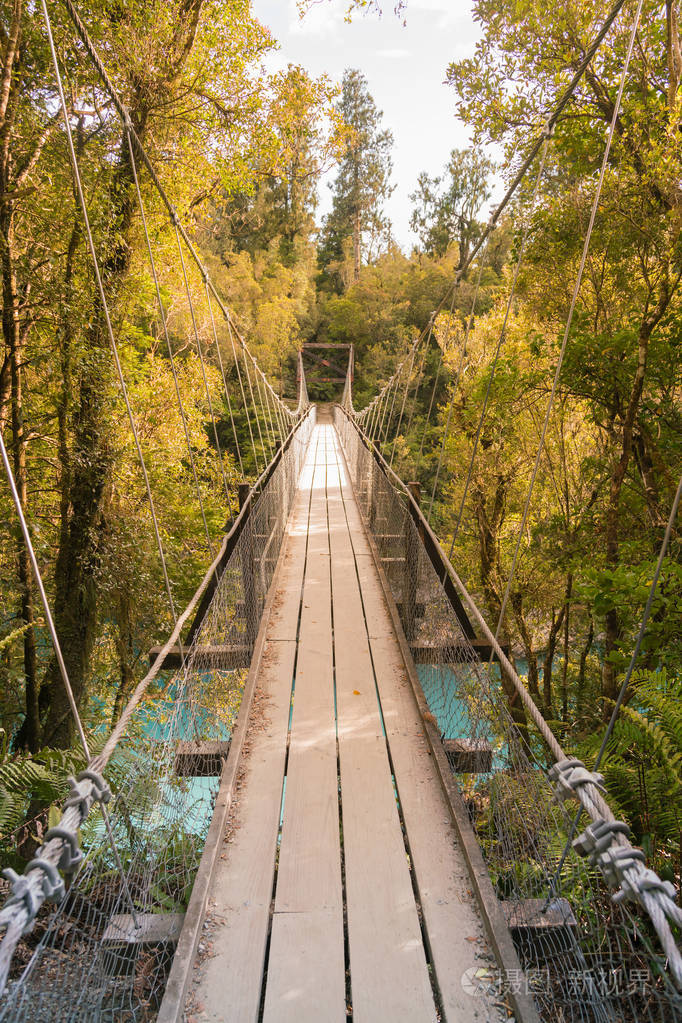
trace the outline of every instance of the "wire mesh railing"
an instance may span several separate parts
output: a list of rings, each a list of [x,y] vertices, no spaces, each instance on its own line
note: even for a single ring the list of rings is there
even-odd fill
[[[157,666],[176,656],[180,666],[162,682],[147,675],[146,691],[135,696],[117,731],[74,783],[58,827],[49,830],[22,878],[10,875],[12,893],[0,913],[5,932],[0,949],[0,968],[9,978],[0,1009],[0,1021],[37,1021],[153,1020],[158,1010],[205,842],[266,596],[272,581],[305,452],[315,421],[315,408],[307,409],[250,495],[190,607],[200,609],[201,622],[188,646],[178,647],[175,636],[157,653]],[[97,801],[106,801],[114,843],[107,833]],[[209,604],[202,610],[200,598],[212,590]]]
[[[673,900],[673,888],[644,867],[642,853],[628,843],[626,826],[615,820],[599,790],[599,780],[576,761],[557,762],[556,751],[548,754],[547,727],[528,697],[520,698],[521,682],[501,650],[502,665],[488,662],[495,645],[489,629],[477,618],[478,638],[463,605],[470,599],[406,488],[355,423],[352,410],[336,406],[334,414],[358,500],[373,538],[410,646],[421,685],[467,805],[496,892],[519,953],[525,977],[503,977],[481,970],[479,984],[503,992],[528,981],[541,1018],[569,1023],[682,1020],[682,1000],[679,987],[680,952],[674,941],[682,918]],[[576,801],[581,811],[580,836],[571,845]]]

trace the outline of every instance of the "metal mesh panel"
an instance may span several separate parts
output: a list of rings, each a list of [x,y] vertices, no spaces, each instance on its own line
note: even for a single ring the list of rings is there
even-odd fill
[[[85,858],[59,907],[40,910],[34,930],[21,942],[14,959],[14,974],[0,1008],[0,1021],[133,1021],[155,1019],[211,820],[232,728],[238,712],[255,636],[276,565],[315,416],[314,409],[306,416],[257,499],[219,580],[207,612],[180,669],[138,707],[125,736],[108,765],[106,776],[114,794],[108,810],[125,874],[119,874],[101,815],[94,809],[80,833]]]
[[[459,622],[408,507],[407,496],[395,488],[342,408],[335,408],[335,424],[341,438],[358,501],[368,523],[402,621],[423,690],[469,810],[497,896],[501,902],[524,970],[524,977],[491,976],[483,981],[503,992],[522,984],[531,992],[543,1019],[568,1023],[682,1020],[682,1000],[667,974],[651,921],[637,906],[615,904],[604,881],[572,848],[562,863],[576,804],[557,804],[547,772],[552,762],[537,734],[507,693],[498,667],[481,661]],[[590,822],[584,814],[578,828]]]

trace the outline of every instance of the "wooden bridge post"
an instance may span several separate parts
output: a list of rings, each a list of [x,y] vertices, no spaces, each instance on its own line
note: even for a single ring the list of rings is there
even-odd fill
[[[252,649],[255,643],[259,625],[258,619],[257,596],[254,568],[254,547],[253,526],[251,520],[251,505],[247,509],[242,534],[240,538],[240,556],[242,579],[244,595],[244,611],[246,626],[247,646]],[[238,492],[240,511],[244,506],[251,490],[247,483],[239,484]]]
[[[417,596],[419,561],[419,545],[418,534],[420,523],[415,509],[410,502],[408,506],[409,514],[406,518],[405,533],[405,563],[403,593],[403,608],[404,630],[408,642],[414,638],[416,627]],[[406,485],[416,504],[420,505],[421,487],[420,482],[411,482]],[[411,522],[415,528],[411,529]]]

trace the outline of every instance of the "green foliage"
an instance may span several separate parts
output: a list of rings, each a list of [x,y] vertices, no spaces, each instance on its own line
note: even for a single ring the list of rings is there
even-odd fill
[[[494,169],[492,162],[474,150],[453,150],[443,175],[432,177],[425,171],[419,175],[417,189],[409,197],[415,205],[410,222],[412,228],[418,235],[426,253],[442,256],[453,241],[459,245],[459,268],[466,263],[471,248],[481,235],[482,226],[476,219],[483,205],[490,197],[490,177]]]
[[[350,279],[358,280],[363,256],[370,261],[376,257],[389,230],[389,224],[382,212],[382,203],[393,190],[389,183],[392,166],[390,153],[393,142],[392,132],[380,127],[382,116],[368,90],[366,78],[357,69],[348,69],[344,73],[338,111],[341,120],[348,130],[348,136],[333,187],[333,200],[331,213],[325,218],[319,250],[322,285],[331,285],[335,291],[342,291]]]
[[[675,881],[679,876],[681,864],[680,835],[682,831],[682,678],[669,676],[665,670],[655,671],[642,670],[634,675],[629,700],[623,707],[608,746],[602,768],[610,795],[633,829],[635,841],[642,846],[664,878]],[[594,758],[598,735],[593,740],[585,743],[581,752],[588,762]]]

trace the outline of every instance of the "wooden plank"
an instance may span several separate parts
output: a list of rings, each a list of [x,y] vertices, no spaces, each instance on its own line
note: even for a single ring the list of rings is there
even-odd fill
[[[386,639],[391,636],[398,645],[403,666],[412,696],[417,705],[431,758],[438,777],[450,820],[455,826],[457,844],[467,868],[467,887],[459,891],[472,890],[485,927],[486,934],[503,975],[523,977],[520,963],[499,902],[495,895],[482,854],[461,795],[454,780],[436,726],[428,719],[428,709],[401,625],[399,615],[375,545],[365,529],[381,591],[377,604],[366,603],[371,639]],[[444,930],[442,943],[431,938],[435,928],[427,928],[437,982],[441,992],[441,1000],[445,1005],[448,995],[443,981],[449,976],[456,982],[450,993],[456,1006],[458,995],[456,984],[461,980],[452,969],[451,960],[443,953],[439,965],[435,954],[447,944],[451,947],[453,932],[449,927]],[[515,985],[508,994],[518,1019],[523,1023],[540,1023],[536,1007],[526,985],[522,983],[519,990]],[[351,523],[362,521],[357,503],[346,505]],[[383,606],[390,615],[390,629],[377,608]],[[483,1012],[481,1001],[477,998],[475,1006],[479,1014],[473,1018],[480,1020]],[[401,803],[405,806],[407,790],[402,780]],[[361,577],[365,558],[355,557]],[[428,900],[422,898],[424,917],[428,920]],[[461,934],[459,923],[454,931],[455,935]],[[417,857],[415,849],[411,848],[414,863]],[[414,864],[418,885],[420,875]],[[492,1009],[491,1019],[497,1019]],[[456,1009],[454,1018],[459,1020]],[[363,590],[367,602],[367,593]]]
[[[341,478],[337,469],[337,484],[328,491],[335,640],[337,705],[351,986],[354,1022],[369,1023],[381,1019],[399,1019],[405,1023],[435,1020],[436,1016],[418,918],[377,699],[368,638],[340,488]]]
[[[294,594],[301,594],[305,567],[310,499],[317,446],[319,442],[319,435],[316,429],[311,439],[307,458],[301,474],[288,527],[287,549],[281,570],[275,583],[274,607],[276,611],[268,631],[268,640],[288,639],[295,638],[299,614],[300,601],[292,598]]]
[[[220,860],[212,888],[212,916],[217,925],[213,933],[213,957],[205,962],[201,977],[201,998],[208,1020],[225,1020],[226,994],[228,990],[231,1018],[257,1023],[269,924],[285,761],[289,710],[295,655],[295,640],[266,643],[264,667],[259,676],[259,684],[267,698],[265,709],[267,720],[265,731],[259,733],[246,761],[246,776],[240,792],[240,816],[234,840],[223,846],[225,858]]]
[[[346,1019],[343,914],[334,705],[329,554],[325,494],[327,427],[318,427],[320,440],[313,479],[295,687],[291,725],[286,790],[263,1020],[267,1023],[315,1023],[322,1020],[340,1023]]]
[[[502,1020],[505,1016],[492,1001],[471,997],[463,991],[462,977],[466,970],[484,965],[484,960],[477,957],[487,955],[494,966],[494,958],[486,940],[478,907],[471,893],[471,881],[466,861],[457,842],[447,803],[426,738],[419,708],[415,699],[374,561],[358,556],[356,562],[367,620],[371,622],[370,639],[383,715],[421,906],[430,955],[440,996],[443,1018],[450,1023],[468,1023],[483,1019]],[[365,528],[349,484],[343,490],[345,509],[351,527],[353,544]]]
[[[555,898],[548,903],[547,899],[535,899],[529,898],[516,901],[503,901],[501,905],[510,930],[516,935],[528,938],[541,935],[549,930],[555,931],[571,930],[577,928],[577,922],[569,901],[563,898]]]
[[[267,671],[274,671],[274,678],[287,677],[278,671],[271,652],[265,660],[266,634],[274,607],[274,585],[268,595],[236,724],[231,737],[230,755],[224,765],[214,811],[178,944],[156,1023],[179,1023],[184,1017],[184,1008],[189,982],[204,919],[209,888],[213,883],[217,865],[223,862],[218,858],[219,850],[223,847],[225,823],[231,807],[257,680],[263,668],[265,676],[261,683],[267,687]],[[289,698],[283,702],[282,713],[285,724],[282,758],[286,742],[286,722],[288,718]],[[285,540],[280,561],[274,577],[276,582],[282,563],[286,556],[287,540]],[[289,645],[293,665],[294,647],[293,642]],[[286,647],[280,653],[286,657]]]
[[[265,702],[265,722],[248,757],[240,805],[247,808],[233,842],[224,842],[225,809],[219,821],[214,853],[217,868],[212,888],[214,919],[218,925],[213,936],[214,956],[206,961],[200,976],[202,1000],[208,1020],[221,1021],[225,1019],[227,989],[235,1020],[257,1021],[268,931],[280,812],[293,673],[296,651],[296,628],[300,589],[288,592],[288,602],[281,601],[282,586],[302,577],[305,546],[300,544],[300,515],[305,515],[304,531],[307,527],[306,478],[302,475],[297,503],[287,525],[285,543],[267,601],[247,685],[255,689],[256,677]],[[181,981],[177,955],[169,983],[174,982],[176,997],[172,1000],[168,988],[158,1023],[179,1023],[184,1003],[176,995]],[[232,741],[241,747],[246,724],[241,719]],[[222,777],[236,760],[234,747]],[[197,929],[190,960],[194,957],[199,934]],[[194,901],[200,879],[198,875],[192,895]],[[296,605],[295,615],[290,613],[290,604]],[[179,1004],[179,1013],[170,1010]]]
[[[165,657],[162,666],[162,670],[175,670],[181,668],[191,653],[200,661],[202,667],[211,668],[217,670],[231,670],[250,667],[252,652],[252,647],[248,645],[226,645],[198,645],[192,650],[188,647],[181,648],[177,645],[170,648]],[[154,646],[149,652],[149,664],[153,664],[161,650],[162,646]]]

